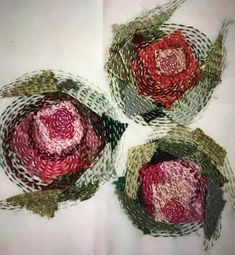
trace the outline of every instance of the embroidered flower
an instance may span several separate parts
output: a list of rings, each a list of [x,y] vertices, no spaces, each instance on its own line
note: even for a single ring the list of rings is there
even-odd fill
[[[167,221],[174,224],[183,223],[202,222],[204,220],[205,204],[206,182],[205,177],[202,177],[201,172],[201,167],[194,163],[181,160],[173,160],[169,161],[166,161],[152,165],[145,165],[140,168],[140,181],[142,189],[143,199],[144,202],[147,207],[146,209],[148,213],[153,213],[158,221],[160,220]]]
[[[49,182],[67,173],[74,173],[80,171],[85,171],[92,163],[92,156],[100,150],[100,146],[104,144],[104,139],[96,134],[89,120],[85,118],[84,114],[75,103],[71,100],[56,100],[53,102],[42,104],[36,112],[32,112],[22,119],[18,126],[14,127],[14,130],[8,138],[14,152],[31,174],[38,176],[44,182]],[[92,118],[97,118],[94,114]]]
[[[166,203],[162,209],[162,211],[167,220],[172,223],[175,224],[182,222],[184,218],[185,213],[185,209],[183,205],[179,202],[177,198],[172,198],[171,200]]]
[[[176,0],[164,6],[155,8],[140,15],[126,23],[114,26],[113,33],[113,39],[108,52],[108,56],[106,64],[106,70],[108,74],[112,96],[121,110],[130,118],[136,122],[143,125],[156,126],[168,125],[170,121],[185,125],[189,125],[196,116],[208,103],[216,86],[220,84],[225,61],[225,40],[228,26],[230,22],[224,22],[217,36],[212,42],[207,36],[191,26],[186,26],[182,24],[174,24],[168,23],[168,21],[176,9],[182,2],[181,0]]]
[[[232,184],[233,172],[229,165],[225,150],[212,139],[205,134],[201,129],[192,130],[182,126],[177,126],[159,138],[140,145],[135,146],[129,149],[128,152],[125,175],[119,178],[114,182],[116,186],[116,193],[123,209],[133,224],[145,234],[156,236],[184,236],[203,228],[206,243],[217,239],[221,227],[220,222],[222,211],[226,202],[223,197],[224,191],[223,187],[226,181],[228,186]]]
[[[33,132],[33,137],[35,141],[41,148],[45,147],[44,150],[50,153],[56,153],[60,154],[62,151],[66,151],[80,143],[82,136],[83,138],[84,132],[83,121],[79,115],[74,105],[69,101],[64,101],[64,102],[54,105],[40,109],[34,117],[33,115],[33,126],[32,124]]]
[[[192,48],[187,42],[185,36],[178,30],[169,35],[151,43],[145,46],[145,38],[143,35],[135,34],[133,38],[133,42],[136,46],[137,59],[131,63],[131,69],[135,79],[135,83],[139,95],[147,96],[153,99],[157,103],[169,109],[174,102],[176,100],[180,99],[185,92],[199,81],[201,77],[201,74],[198,62],[194,55]]]
[[[127,124],[119,122],[116,110],[103,93],[95,89],[80,78],[59,71],[41,70],[23,76],[3,87],[0,91],[1,97],[16,97],[1,114],[0,137],[0,166],[12,182],[23,189],[24,193],[0,201],[0,209],[17,209],[24,208],[42,216],[54,217],[60,203],[78,200],[82,201],[91,198],[96,192],[100,185],[115,175],[115,164],[119,143],[124,132],[127,128]]]

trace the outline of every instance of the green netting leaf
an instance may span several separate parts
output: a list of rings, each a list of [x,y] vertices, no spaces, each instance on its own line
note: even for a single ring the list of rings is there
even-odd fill
[[[58,83],[54,73],[50,70],[42,70],[44,71],[37,72],[30,77],[26,76],[24,76],[15,82],[5,86],[1,89],[0,90],[0,95],[3,97],[28,96],[26,95],[40,94],[53,92],[58,91]]]
[[[203,226],[205,238],[210,241],[216,240],[218,238],[220,230],[220,223],[221,215],[225,205],[225,201],[223,198],[223,192],[212,180],[208,179],[207,195],[206,202],[205,221]]]
[[[48,190],[32,192],[14,196],[9,198],[6,200],[7,204],[10,208],[14,207],[19,208],[24,208],[42,216],[46,216],[50,218],[54,217],[55,213],[58,209],[58,205],[60,198],[61,193],[62,195],[62,190],[59,190],[55,189],[53,190]]]

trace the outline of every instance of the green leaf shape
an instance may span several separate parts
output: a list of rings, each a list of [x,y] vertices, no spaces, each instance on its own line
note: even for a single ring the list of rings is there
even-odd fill
[[[88,186],[90,182],[94,183],[99,182],[99,183],[103,183],[110,180],[110,179],[116,175],[114,165],[116,158],[119,145],[114,152],[111,149],[111,145],[107,144],[103,151],[101,156],[97,162],[84,172],[78,180],[77,180],[75,185],[80,188],[84,186]]]
[[[76,186],[68,186],[63,189],[50,189],[38,191],[30,192],[18,195],[8,198],[4,204],[4,207],[12,209],[24,208],[30,211],[43,217],[52,218],[55,216],[55,212],[59,209],[59,203],[64,202],[70,200],[75,200],[79,199],[81,201],[86,200],[92,197],[99,188],[99,183],[94,184],[90,183],[89,185],[79,188]]]
[[[128,196],[133,199],[137,198],[137,194],[139,187],[139,183],[138,178],[139,174],[139,170],[141,166],[149,162],[151,159],[154,153],[158,147],[158,143],[150,143],[142,145],[136,146],[128,150],[127,170],[126,174],[126,178],[125,191]]]
[[[179,125],[168,132],[169,133],[158,141],[159,147],[159,149],[168,153],[178,158],[181,158],[189,155],[197,151],[197,146],[193,140],[193,137],[190,131],[184,127]]]
[[[210,99],[213,93],[213,88],[215,87],[211,78],[204,76],[203,80],[199,81],[197,85],[193,87],[186,91],[182,97],[178,100],[175,101],[171,107],[171,109],[167,111],[164,111],[174,122],[185,125],[189,125],[195,118],[205,107]]]
[[[105,114],[103,112],[101,120],[106,131],[105,136],[107,143],[110,143],[111,145],[111,149],[114,150],[118,144],[118,143],[126,129],[128,125],[115,120],[109,117]]]
[[[18,195],[11,197],[6,200],[8,206],[12,207],[11,206],[19,208],[26,208],[26,209],[31,211],[36,214],[50,218],[54,217],[55,213],[58,209],[58,203],[63,190],[59,190],[55,189],[53,190],[47,190],[31,192]]]
[[[176,0],[168,3],[162,6],[154,8],[153,10],[146,12],[145,12],[141,15],[140,15],[133,20],[125,24],[119,25],[114,26],[114,34],[115,32],[114,39],[113,39],[115,43],[122,43],[128,37],[132,37],[132,36],[136,31],[141,32],[143,32],[151,27],[152,28],[157,28],[164,23],[172,16],[174,12],[185,0]]]
[[[80,80],[73,78],[75,79],[66,79],[66,77],[62,77],[65,79],[59,83],[59,88],[61,92],[69,95],[74,98],[100,116],[104,113],[113,118],[116,119],[118,118],[116,109],[113,107],[112,103],[108,100],[108,96],[105,93],[101,92],[97,89],[92,88],[90,84],[85,86]]]
[[[226,56],[225,41],[227,35],[228,27],[231,22],[229,21],[223,24],[221,28],[217,37],[209,47],[209,43],[205,44],[205,47],[207,47],[207,53],[201,56],[201,68],[203,76],[201,81],[195,86],[186,91],[182,98],[174,102],[172,106],[170,111],[166,111],[167,115],[177,122],[183,124],[187,125],[191,123],[195,116],[197,114],[204,108],[211,97],[215,87],[220,84],[221,80],[222,72],[224,68],[225,56]]]
[[[222,189],[217,186],[211,179],[208,179],[207,188],[206,206],[205,217],[204,225],[203,226],[205,238],[209,241],[212,241],[218,239],[220,232],[220,221],[222,212],[224,208],[226,202],[223,198],[223,193]]]
[[[220,171],[225,177],[228,181],[225,186],[225,191],[228,192],[229,198],[232,204],[233,208],[235,208],[235,177],[234,172],[232,168],[228,159],[229,158],[226,158],[224,163],[222,167],[220,167]]]
[[[89,183],[86,187],[85,185],[78,188],[77,186],[72,186],[66,189],[61,193],[59,198],[59,202],[63,202],[69,200],[75,200],[80,199],[78,200],[83,201],[89,199],[95,194],[99,187],[99,183],[97,182],[95,183]]]
[[[3,87],[0,91],[0,95],[3,97],[9,97],[24,96],[38,94],[42,94],[47,93],[54,92],[58,91],[58,81],[53,72],[54,71],[48,70],[43,70],[38,72],[32,73],[32,76],[29,76],[29,74],[27,74],[21,78],[10,84]]]
[[[208,52],[205,58],[204,64],[202,68],[204,73],[204,76],[211,77],[212,85],[210,86],[216,86],[221,80],[221,78],[222,72],[224,68],[225,52],[226,54],[225,45],[225,39],[227,35],[228,29],[229,24],[231,24],[231,21],[226,21],[228,22],[224,22],[220,30],[218,35],[209,51]]]
[[[147,126],[152,125],[162,127],[163,125],[167,125],[172,124],[171,119],[167,116],[162,116],[160,113],[160,117],[151,119],[151,121],[147,121],[142,115],[147,114],[152,111],[157,110],[161,111],[161,108],[155,104],[143,97],[137,94],[134,87],[127,82],[116,78],[112,78],[109,85],[111,89],[111,94],[114,100],[117,105],[126,115],[137,123]]]
[[[201,129],[197,129],[192,131],[182,126],[178,126],[171,130],[167,135],[160,139],[158,143],[161,150],[166,152],[180,159],[191,161],[196,163],[202,167],[202,171],[203,175],[213,178],[219,186],[223,186],[229,180],[222,174],[221,168],[224,162],[226,154],[225,150],[219,145],[211,138],[204,133]]]
[[[199,150],[206,153],[206,154],[210,156],[211,159],[219,165],[222,166],[224,163],[226,155],[226,151],[217,143],[210,137],[205,134],[201,129],[198,128],[193,131],[192,132],[194,142],[197,144],[198,151]]]
[[[134,87],[130,85],[127,81],[121,81],[120,79],[119,83],[120,87],[120,91],[118,92],[111,88],[111,92],[116,101],[117,102],[118,102],[118,98],[121,97],[121,102],[124,113],[129,117],[137,115],[141,115],[160,107],[154,106],[156,105],[151,102],[150,102],[143,97],[139,95],[138,94]],[[110,86],[112,86],[111,83]]]

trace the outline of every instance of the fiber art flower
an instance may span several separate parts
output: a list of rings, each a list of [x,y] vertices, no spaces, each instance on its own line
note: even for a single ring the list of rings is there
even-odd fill
[[[182,126],[176,126],[164,135],[153,140],[148,143],[131,148],[128,152],[128,157],[126,165],[125,175],[114,182],[117,195],[125,212],[134,225],[145,234],[149,234],[155,236],[179,236],[188,235],[202,228],[204,232],[206,249],[219,237],[221,228],[220,223],[221,215],[226,202],[223,196],[224,191],[228,192],[231,201],[234,207],[235,202],[234,183],[234,175],[227,158],[225,150],[200,129],[191,130]]]
[[[113,169],[119,141],[127,125],[117,121],[115,110],[103,95],[94,90],[78,79],[62,73],[48,70],[28,75],[12,84],[4,87],[1,91],[2,97],[20,96],[8,106],[2,114],[0,132],[1,138],[0,143],[1,165],[10,179],[28,193],[9,198],[1,203],[3,208],[24,207],[43,216],[52,217],[60,202],[79,199],[84,200],[93,195],[101,183],[105,182],[115,175]]]
[[[182,160],[170,160],[151,165],[143,165],[140,170],[140,177],[141,192],[144,204],[146,205],[146,212],[154,214],[157,220],[167,221],[173,224],[196,222],[202,222],[204,219],[204,206],[206,186],[206,179],[201,174],[201,168],[195,163]]]
[[[229,22],[225,22],[220,30],[216,38],[212,43],[203,33],[192,27],[179,24],[170,24],[166,23],[181,3],[185,2],[182,0],[175,0],[141,15],[128,23],[114,26],[114,30],[113,39],[108,54],[106,66],[112,95],[117,104],[129,118],[143,125],[150,125],[159,126],[173,122],[181,124],[190,124],[196,116],[207,104],[212,94],[214,89],[221,81],[222,72],[224,68],[225,54],[225,48],[224,41],[227,33],[227,29]]]
[[[29,113],[17,126],[11,127],[11,131],[4,139],[4,144],[9,144],[16,156],[28,170],[30,174],[37,176],[43,183],[48,183],[67,173],[74,173],[87,170],[93,161],[105,145],[105,139],[95,133],[93,126],[88,119],[79,112],[79,106],[75,107],[76,103],[73,104],[71,100],[62,101],[44,97],[43,100],[38,102],[38,109],[34,112]],[[98,118],[89,113],[99,126],[102,130],[102,124]],[[5,154],[8,158],[8,147],[5,147]]]
[[[200,71],[199,64],[193,53],[191,46],[187,43],[186,38],[178,29],[177,31],[166,37],[151,43],[147,46],[141,46],[145,44],[145,37],[140,34],[135,34],[132,40],[136,47],[137,60],[133,61],[131,64],[131,68],[137,89],[139,95],[148,96],[154,100],[157,103],[169,109],[174,102],[182,97],[182,96],[188,89],[196,84],[196,82],[200,80]]]

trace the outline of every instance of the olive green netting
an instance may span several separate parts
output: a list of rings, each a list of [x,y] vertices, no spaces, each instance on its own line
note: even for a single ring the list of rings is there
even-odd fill
[[[28,95],[41,94],[49,92],[54,92],[58,90],[58,83],[54,73],[50,70],[43,70],[41,71],[37,71],[33,72],[30,74],[26,74],[21,77],[14,82],[11,83],[4,86],[0,89],[0,96],[5,97],[24,96]]]
[[[0,132],[0,165],[11,181],[15,183],[27,193],[12,197],[0,202],[0,208],[7,209],[16,209],[25,208],[43,216],[53,217],[60,203],[69,200],[82,200],[90,198],[97,190],[100,185],[116,175],[114,167],[121,137],[127,126],[121,123],[117,120],[118,116],[116,109],[111,104],[104,94],[94,89],[85,82],[79,77],[75,77],[69,74],[66,74],[61,71],[42,70],[31,74],[27,74],[8,86],[6,85],[1,91],[2,97],[20,96],[7,107],[1,117]],[[38,177],[30,174],[11,149],[10,145],[4,142],[4,138],[10,131],[11,127],[19,124],[24,117],[30,113],[37,111],[38,105],[43,100],[49,96],[49,100],[53,100],[54,95],[60,95],[61,98],[70,96],[75,99],[83,106],[97,114],[100,118],[105,129],[105,134],[106,144],[100,153],[98,152],[91,165],[85,172],[78,174],[66,174],[53,182],[48,184],[43,183]],[[18,170],[13,172],[7,161],[6,156],[10,161],[13,168]],[[47,84],[51,84],[53,79],[53,88]],[[41,83],[42,88],[39,89]]]
[[[217,240],[219,238],[221,229],[221,215],[225,205],[225,201],[223,198],[223,191],[210,179],[209,178],[207,185],[207,193],[206,204],[205,219],[203,227],[205,238],[208,242],[208,246],[211,242],[213,246],[213,241]]]
[[[55,216],[55,212],[60,208],[61,203],[68,200],[73,201],[79,200],[82,201],[88,199],[93,196],[96,191],[100,188],[98,183],[95,184],[90,184],[85,187],[83,186],[80,187],[72,186],[66,189],[51,189],[39,191],[29,192],[11,197],[4,201],[0,201],[0,208],[10,210],[17,210],[19,211],[25,208],[26,209],[42,216],[47,216],[45,217],[51,218]]]

